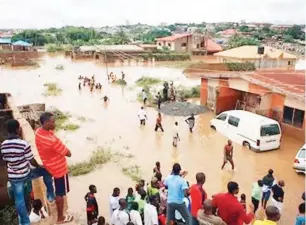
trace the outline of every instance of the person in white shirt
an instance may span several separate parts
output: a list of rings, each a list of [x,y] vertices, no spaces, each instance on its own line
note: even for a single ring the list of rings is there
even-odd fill
[[[147,95],[144,89],[143,88],[142,93],[143,104],[146,105],[147,97]]]
[[[141,107],[140,112],[139,110],[138,116],[140,120],[140,125],[145,125],[145,120],[146,122],[147,117],[146,113],[143,107]]]
[[[144,207],[144,225],[158,225],[158,215],[157,210],[158,202],[157,197],[153,195],[149,197],[149,203],[147,203]]]
[[[139,206],[137,202],[133,202],[131,208],[130,214],[131,222],[135,225],[143,225],[142,220],[140,214],[138,210],[139,208]]]
[[[127,209],[127,207],[126,200],[122,198],[119,201],[119,203],[120,207],[113,212],[111,219],[111,224],[114,225],[127,225],[128,222],[132,222],[131,221],[130,215]]]
[[[42,204],[41,200],[37,199],[38,200],[34,200],[32,204],[33,207],[29,216],[30,222],[33,223],[38,223],[40,220],[48,217],[48,215],[45,209],[42,205]]]
[[[178,132],[178,122],[175,122],[173,129],[173,146],[176,147],[177,147],[177,143],[179,139],[180,140]]]
[[[112,216],[113,212],[117,209],[119,208],[119,202],[120,196],[119,198],[120,193],[120,189],[117,187],[113,189],[113,193],[110,197],[110,216]]]

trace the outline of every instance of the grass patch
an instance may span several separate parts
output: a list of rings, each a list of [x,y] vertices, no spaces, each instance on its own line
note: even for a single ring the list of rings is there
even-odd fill
[[[131,166],[122,168],[122,170],[123,174],[131,178],[133,181],[138,182],[142,179],[142,173],[140,167],[138,165],[135,165]]]
[[[52,109],[51,112],[54,115],[55,119],[56,131],[62,130],[69,131],[74,131],[80,128],[80,126],[76,124],[68,123],[67,123],[70,118],[71,118],[71,114],[67,112],[63,112],[58,109]]]
[[[62,89],[58,87],[56,83],[45,83],[44,85],[46,88],[44,95],[45,96],[58,96],[62,93]]]
[[[62,45],[54,44],[48,44],[46,47],[47,52],[49,53],[60,52],[64,51],[64,47]]]
[[[18,225],[18,219],[16,210],[14,205],[8,205],[3,208],[0,208],[0,224],[3,224]]]
[[[118,162],[120,159],[125,158],[131,158],[135,156],[131,154],[126,154],[117,152],[113,153],[110,149],[107,149],[107,150],[100,146],[98,146],[96,150],[93,153],[89,160],[74,164],[70,165],[69,166],[69,172],[71,176],[78,176],[87,174],[94,170],[98,167],[107,163],[111,161]]]
[[[136,83],[138,86],[145,87],[146,87],[159,84],[163,82],[161,79],[150,77],[142,76],[144,77],[142,77],[137,80],[136,79]]]
[[[64,66],[60,64],[58,65],[56,65],[55,69],[58,70],[64,70]]]
[[[115,81],[114,80],[113,84],[121,85],[125,86],[123,85],[127,85],[127,82],[125,80],[119,79]]]

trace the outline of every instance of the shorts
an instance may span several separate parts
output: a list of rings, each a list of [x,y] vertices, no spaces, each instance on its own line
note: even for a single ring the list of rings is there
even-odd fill
[[[232,161],[232,157],[230,156],[224,156],[224,162],[231,161]]]
[[[276,207],[277,209],[278,207],[279,212],[281,212],[283,207],[283,203],[279,201],[278,201],[272,197],[272,205]]]
[[[270,189],[269,191],[265,192],[262,193],[262,199],[263,199],[268,201],[270,197],[271,193]]]
[[[63,177],[59,178],[54,178],[55,190],[56,197],[57,196],[64,196],[70,191],[69,187],[69,183],[68,174],[64,175]]]

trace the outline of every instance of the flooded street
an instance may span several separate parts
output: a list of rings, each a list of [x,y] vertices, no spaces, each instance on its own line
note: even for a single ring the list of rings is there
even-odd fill
[[[155,121],[157,113],[154,108],[147,108],[148,120],[145,127],[140,127],[137,115],[141,105],[136,99],[136,94],[142,89],[135,87],[134,82],[142,76],[150,76],[168,80],[188,86],[201,84],[199,79],[192,80],[185,78],[181,69],[177,69],[144,64],[120,65],[109,65],[108,71],[113,72],[120,78],[121,70],[125,72],[128,85],[124,87],[108,84],[105,66],[97,64],[92,61],[82,61],[72,62],[69,58],[45,56],[42,61],[39,69],[5,69],[0,67],[0,92],[8,92],[12,94],[17,105],[33,103],[46,103],[46,107],[54,107],[72,114],[72,121],[80,125],[80,129],[73,132],[60,131],[58,134],[72,151],[72,157],[69,163],[79,162],[88,159],[97,146],[110,147],[112,151],[128,153],[135,155],[130,159],[123,159],[118,163],[109,163],[87,175],[70,178],[71,191],[68,196],[70,210],[80,215],[82,220],[86,217],[84,196],[88,191],[89,184],[96,184],[98,191],[97,197],[101,214],[109,218],[109,209],[108,198],[114,187],[118,186],[121,190],[121,196],[126,196],[128,187],[134,187],[136,183],[122,173],[122,167],[136,165],[140,166],[143,177],[146,181],[150,180],[155,162],[160,160],[164,177],[170,172],[173,162],[179,162],[188,172],[187,179],[192,185],[195,181],[195,173],[200,171],[206,174],[205,188],[209,196],[225,189],[228,181],[233,180],[239,183],[241,193],[245,193],[250,204],[251,184],[263,177],[270,168],[274,169],[276,179],[285,181],[285,200],[282,218],[279,224],[286,225],[293,224],[304,189],[304,176],[296,174],[292,167],[294,157],[303,143],[289,137],[283,137],[280,150],[258,154],[234,143],[234,160],[236,168],[233,173],[228,164],[224,171],[220,170],[223,158],[223,148],[227,139],[214,131],[209,126],[209,121],[215,116],[209,112],[196,117],[196,125],[194,133],[190,134],[183,117],[163,116],[163,125],[165,132],[154,132]],[[88,87],[78,90],[78,77],[80,75],[90,77],[94,74],[97,82],[102,83],[102,91],[90,93]],[[63,91],[61,96],[53,97],[46,97],[42,95],[45,89],[43,83],[55,82]],[[176,150],[172,146],[172,128],[175,121],[179,122],[179,132],[181,139]],[[102,97],[106,94],[111,99],[107,106],[103,104]],[[64,70],[54,70],[57,64],[64,65]],[[86,122],[77,118],[86,117]],[[257,216],[262,217],[262,209]]]

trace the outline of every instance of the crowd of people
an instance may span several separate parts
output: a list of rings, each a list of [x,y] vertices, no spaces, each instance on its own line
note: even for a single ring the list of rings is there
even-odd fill
[[[168,225],[172,224],[201,225],[236,225],[249,224],[254,218],[260,202],[263,209],[265,209],[267,219],[263,221],[255,221],[255,225],[275,224],[280,219],[284,200],[284,181],[280,180],[276,182],[272,168],[262,179],[255,182],[252,186],[252,195],[248,197],[243,193],[238,199],[239,187],[238,183],[231,181],[227,184],[227,192],[208,195],[203,186],[206,181],[205,173],[200,172],[195,175],[195,182],[191,186],[185,179],[187,172],[181,169],[180,164],[175,163],[169,176],[163,179],[160,162],[156,162],[156,166],[153,170],[153,177],[148,185],[143,179],[133,188],[128,188],[126,196],[122,196],[119,188],[115,188],[110,198],[110,225]],[[73,216],[64,212],[64,197],[69,191],[68,167],[66,157],[71,157],[71,152],[54,133],[55,127],[55,119],[53,113],[45,112],[40,117],[41,127],[35,131],[35,142],[42,164],[38,163],[34,157],[29,143],[21,139],[21,127],[18,121],[13,119],[7,122],[8,137],[1,145],[1,155],[7,166],[7,171],[11,196],[14,200],[18,215],[20,225],[27,225],[49,216],[39,199],[33,199],[32,209],[27,208],[27,198],[30,181],[41,176],[46,187],[46,194],[47,204],[55,204],[57,209],[57,224],[63,224],[74,220]],[[98,205],[95,196],[97,189],[95,185],[89,185],[89,192],[85,195],[87,219],[88,225],[96,224],[105,225],[105,218],[100,216]],[[305,224],[305,193],[303,196],[304,202],[299,205],[298,209],[299,213],[296,219],[296,225]],[[246,206],[248,199],[252,202],[248,210]],[[271,195],[272,197],[271,205],[266,206]],[[228,151],[226,146],[224,152]]]

